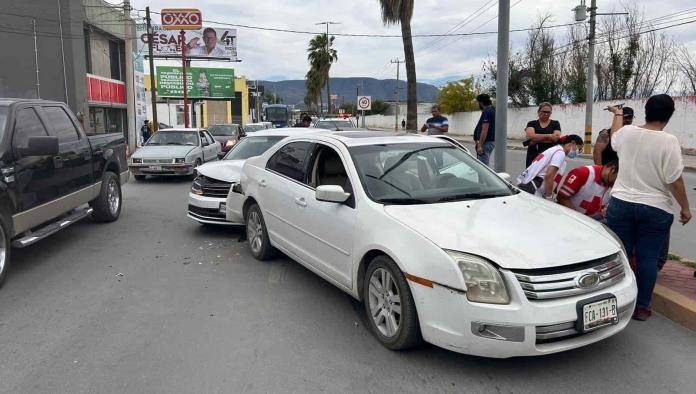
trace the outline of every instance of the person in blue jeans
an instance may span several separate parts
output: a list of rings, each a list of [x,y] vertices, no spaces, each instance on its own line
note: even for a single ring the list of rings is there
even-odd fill
[[[495,133],[495,109],[492,104],[492,100],[488,94],[479,94],[476,98],[482,113],[474,131],[475,150],[476,150],[478,160],[489,166],[490,157],[494,149]]]
[[[675,110],[674,102],[670,96],[661,94],[649,98],[645,105],[645,124],[641,126],[631,125],[623,126],[622,108],[612,107],[608,108],[615,115],[612,127],[611,143],[618,155],[621,166],[613,189],[606,216],[607,224],[621,240],[629,258],[635,255],[637,266],[636,273],[638,289],[637,305],[632,318],[639,320],[647,320],[651,315],[650,305],[658,271],[658,259],[664,246],[674,219],[672,195],[680,207],[680,222],[684,225],[690,221],[691,214],[682,176],[683,167],[681,147],[676,137],[663,131]]]

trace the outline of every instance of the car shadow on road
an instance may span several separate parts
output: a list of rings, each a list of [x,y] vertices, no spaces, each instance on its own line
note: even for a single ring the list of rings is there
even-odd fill
[[[135,180],[132,176],[128,183],[140,184],[144,185],[149,184],[176,184],[191,183],[193,180],[193,178],[189,176],[149,176],[144,180]]]

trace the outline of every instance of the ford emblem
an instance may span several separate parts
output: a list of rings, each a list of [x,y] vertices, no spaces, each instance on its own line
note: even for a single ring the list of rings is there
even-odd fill
[[[584,289],[588,289],[596,287],[600,282],[600,277],[599,273],[595,272],[589,272],[583,274],[576,278],[576,287]]]

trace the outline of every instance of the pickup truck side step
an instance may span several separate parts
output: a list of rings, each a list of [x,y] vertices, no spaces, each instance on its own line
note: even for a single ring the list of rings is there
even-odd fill
[[[74,210],[67,216],[49,224],[35,231],[31,231],[24,234],[24,236],[13,241],[12,245],[17,248],[21,248],[29,246],[73,224],[91,214],[93,210],[90,206],[86,208],[78,209]]]

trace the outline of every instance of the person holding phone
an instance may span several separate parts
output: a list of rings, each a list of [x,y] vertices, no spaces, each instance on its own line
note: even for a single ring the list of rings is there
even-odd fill
[[[439,105],[434,105],[431,109],[431,113],[432,117],[428,119],[421,129],[421,132],[427,132],[427,135],[442,135],[448,132],[449,128],[449,124],[447,118],[441,115],[441,110]]]

